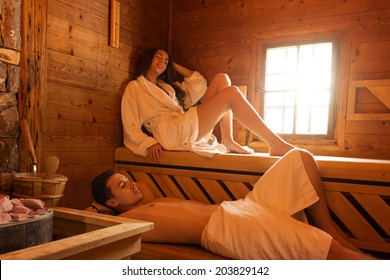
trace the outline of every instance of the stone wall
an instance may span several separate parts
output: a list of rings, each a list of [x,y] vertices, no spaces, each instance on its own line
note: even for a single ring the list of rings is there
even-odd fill
[[[11,181],[12,173],[17,171],[19,159],[18,145],[19,125],[19,118],[17,106],[17,96],[19,88],[19,84],[21,41],[20,31],[21,25],[21,0],[0,0],[0,92],[0,192],[4,193],[8,193],[11,188]]]

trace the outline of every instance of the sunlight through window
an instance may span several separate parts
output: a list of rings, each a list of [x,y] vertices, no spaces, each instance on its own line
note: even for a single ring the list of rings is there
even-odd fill
[[[266,51],[265,84],[264,94],[264,120],[271,129],[277,133],[290,134],[316,134],[320,135],[328,133],[328,122],[331,91],[332,63],[332,42],[311,44],[269,48]]]

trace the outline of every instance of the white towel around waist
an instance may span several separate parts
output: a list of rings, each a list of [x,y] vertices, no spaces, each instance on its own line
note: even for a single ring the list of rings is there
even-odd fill
[[[319,229],[297,220],[292,217],[319,199],[307,175],[298,151],[294,150],[276,163],[256,184],[253,191],[249,193],[244,200],[223,202],[218,209],[211,217],[202,234],[202,246],[215,253],[235,259],[268,259],[272,260],[287,259],[326,259],[332,238],[329,234]]]

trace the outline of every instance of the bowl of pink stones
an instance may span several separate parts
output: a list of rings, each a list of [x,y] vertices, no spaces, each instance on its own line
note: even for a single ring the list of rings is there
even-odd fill
[[[10,198],[8,195],[0,194],[0,254],[1,254],[45,243],[52,241],[52,235],[53,211],[46,208],[45,204],[42,200],[34,198]]]

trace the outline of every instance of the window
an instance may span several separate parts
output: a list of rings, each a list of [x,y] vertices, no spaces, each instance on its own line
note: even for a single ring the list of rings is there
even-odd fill
[[[281,134],[302,135],[317,135],[328,136],[330,132],[329,124],[332,122],[331,110],[333,91],[332,85],[333,83],[332,67],[333,55],[333,42],[329,42],[310,43],[271,47],[265,48],[265,64],[264,79],[263,102],[263,117],[268,126],[275,132]]]
[[[331,30],[320,30],[315,27],[311,33],[310,30],[282,29],[278,31],[264,31],[253,36],[253,62],[250,73],[248,99],[271,128],[275,132],[289,142],[300,147],[308,149],[318,154],[324,153],[337,152],[345,150],[346,112],[346,104],[349,85],[349,73],[352,43],[350,34],[343,28]],[[246,139],[247,145],[261,152],[267,149],[267,145],[256,135],[247,130]]]

